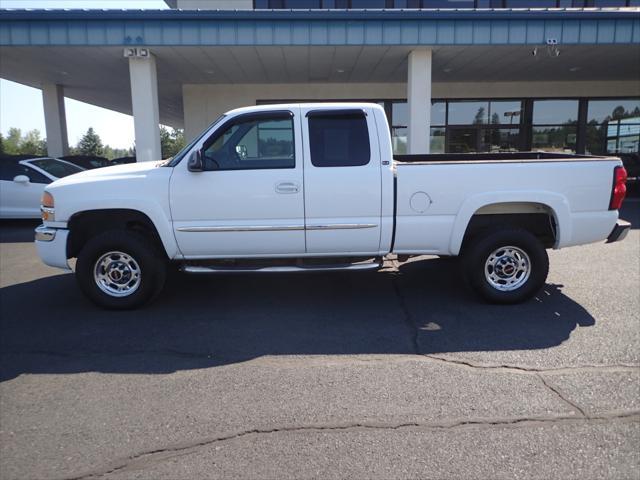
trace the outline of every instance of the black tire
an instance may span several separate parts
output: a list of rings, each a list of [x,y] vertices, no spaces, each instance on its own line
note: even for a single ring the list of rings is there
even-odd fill
[[[118,310],[133,309],[141,306],[157,296],[164,285],[166,277],[167,262],[155,246],[143,236],[133,231],[121,230],[111,230],[91,238],[85,245],[78,256],[76,264],[76,278],[81,289],[89,299],[99,306],[108,309]],[[95,272],[98,271],[104,278],[109,276],[105,274],[106,268],[100,269],[97,265],[99,260],[104,267],[106,263],[116,271],[118,264],[126,273],[116,274],[121,276],[120,283],[115,282],[104,284],[100,287]],[[123,296],[117,296],[109,293],[103,289],[114,290],[118,286],[131,290],[131,293],[123,292]],[[124,256],[115,255],[107,257],[102,263],[101,258],[109,252],[122,252]],[[129,274],[131,288],[126,282],[126,278],[122,279],[125,274]],[[131,272],[139,272],[138,276]]]
[[[531,298],[544,286],[548,274],[549,262],[547,253],[543,245],[536,237],[526,230],[515,228],[505,228],[480,234],[472,239],[470,245],[466,246],[462,256],[462,263],[467,281],[470,285],[482,298],[491,303],[510,304],[519,303]],[[505,247],[516,247],[509,250]],[[521,266],[528,264],[528,268]],[[499,251],[504,247],[505,251]]]

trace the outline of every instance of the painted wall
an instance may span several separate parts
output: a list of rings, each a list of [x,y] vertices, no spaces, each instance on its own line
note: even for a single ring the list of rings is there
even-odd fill
[[[185,129],[187,140],[191,140],[222,113],[235,108],[246,106],[255,105],[257,100],[280,100],[284,101],[313,100],[366,100],[405,99],[407,88],[405,83],[383,83],[345,84],[323,83],[319,84],[223,84],[183,85],[183,94]],[[612,82],[514,82],[492,83],[433,83],[432,90],[432,98],[511,98],[540,97],[616,97],[640,96],[640,82],[610,81]]]
[[[253,9],[253,0],[177,0],[177,8],[187,10],[201,9],[206,10],[214,10],[218,9],[222,10],[245,9]]]

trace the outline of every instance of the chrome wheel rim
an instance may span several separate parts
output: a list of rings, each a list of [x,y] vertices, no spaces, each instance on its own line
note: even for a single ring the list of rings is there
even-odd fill
[[[131,295],[139,288],[141,281],[141,270],[135,259],[131,256],[125,253],[117,251],[111,251],[101,256],[94,265],[94,280],[100,290],[112,297],[125,297]]]
[[[494,288],[501,291],[513,291],[523,286],[529,278],[531,273],[531,262],[527,253],[523,250],[514,246],[505,246],[496,249],[489,255],[485,263],[484,269],[485,277],[488,283]]]

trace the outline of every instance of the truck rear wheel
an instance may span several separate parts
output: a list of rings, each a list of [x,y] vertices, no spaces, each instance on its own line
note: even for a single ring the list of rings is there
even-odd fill
[[[510,304],[522,302],[534,296],[544,285],[548,274],[549,262],[547,253],[543,245],[536,237],[526,230],[507,228],[488,232],[473,239],[473,243],[466,248],[463,254],[463,266],[467,280],[476,292],[487,301],[494,303]]]
[[[98,306],[108,309],[131,309],[139,307],[154,298],[162,289],[166,276],[166,263],[152,243],[136,232],[121,230],[112,230],[99,235],[89,240],[78,255],[76,266],[76,277],[82,291]]]

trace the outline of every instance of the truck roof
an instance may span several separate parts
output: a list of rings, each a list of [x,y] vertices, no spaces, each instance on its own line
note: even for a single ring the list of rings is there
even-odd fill
[[[384,111],[382,107],[376,103],[366,102],[306,102],[304,103],[295,103],[273,104],[258,105],[234,109],[225,113],[225,115],[235,115],[245,113],[250,113],[264,111],[283,110],[287,110],[295,108],[318,109],[353,109],[378,108]]]

